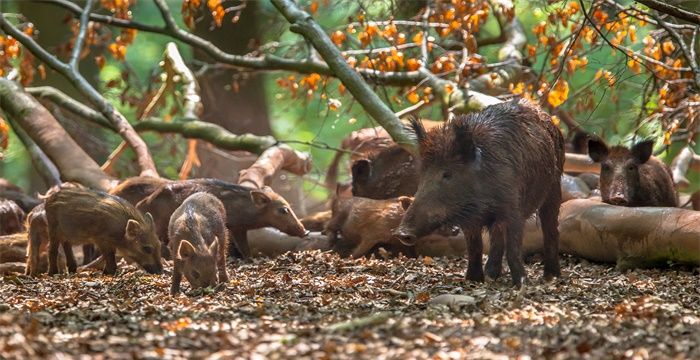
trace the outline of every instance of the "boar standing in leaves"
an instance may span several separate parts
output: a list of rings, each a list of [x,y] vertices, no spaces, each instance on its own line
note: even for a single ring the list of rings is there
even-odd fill
[[[172,215],[169,224],[169,235],[171,252],[174,256],[174,270],[172,279],[171,294],[178,294],[180,290],[180,282],[184,273],[192,288],[204,288],[217,285],[217,269],[219,284],[228,282],[226,267],[227,230],[225,225],[226,217],[226,211],[221,201],[209,193],[199,192],[188,197],[175,211]]]
[[[25,213],[14,201],[10,200],[0,199],[0,235],[8,235],[24,231],[24,225]]]
[[[490,234],[490,248],[485,270],[489,277],[496,278],[501,274],[504,249],[514,285],[520,287],[526,276],[521,253],[523,230],[526,219],[537,209],[541,222],[544,238],[544,272],[545,280],[560,275],[558,252],[559,235],[558,228],[558,216],[561,197],[560,184],[564,159],[564,139],[559,129],[552,123],[549,115],[523,100],[507,102],[490,106],[478,113],[465,115],[450,121],[444,126],[427,133],[417,120],[412,123],[419,144],[420,162],[420,180],[415,198],[396,233],[406,244],[414,244],[416,239],[445,224],[461,226],[467,240],[469,262],[466,276],[468,280],[481,281],[485,278],[482,263],[482,227],[488,227]]]
[[[94,244],[100,251],[105,260],[104,274],[115,275],[117,267],[115,251],[119,251],[123,256],[135,262],[148,272],[154,274],[162,273],[160,250],[160,243],[154,231],[154,223],[150,214],[143,215],[125,200],[102,192],[83,189],[64,188],[48,197],[45,203],[46,219],[48,224],[49,246],[49,275],[58,273],[57,259],[59,246],[63,247],[69,272],[76,272],[77,266],[71,246],[81,244]],[[37,260],[38,252],[34,251],[30,256]]]
[[[652,155],[653,147],[653,141],[644,141],[635,145],[630,149],[623,146],[614,146],[610,149],[603,141],[596,139],[590,139],[588,145],[588,153],[592,160],[601,164],[600,182],[599,186],[603,202],[614,205],[634,207],[655,206],[675,207],[679,204],[674,186],[671,171],[668,166]]]
[[[305,236],[307,232],[285,199],[268,187],[261,189],[254,189],[214,179],[193,179],[174,182],[164,185],[137,205],[137,209],[143,212],[150,212],[154,217],[157,233],[163,243],[167,243],[168,224],[172,214],[182,203],[188,197],[197,192],[207,192],[212,194],[222,201],[226,210],[226,225],[233,237],[232,241],[234,246],[229,246],[229,256],[250,257],[250,252],[247,239],[247,231],[264,227],[274,227],[290,235],[301,237]]]
[[[335,250],[343,256],[350,256],[357,258],[367,255],[376,246],[382,244],[391,246],[397,253],[401,252],[407,256],[415,256],[414,248],[403,245],[396,237],[392,235],[392,231],[398,226],[412,200],[411,198],[404,196],[395,199],[383,200],[377,200],[359,197],[343,198],[335,197],[332,203],[332,217],[327,223],[325,232]],[[342,235],[342,239],[338,239],[338,235]]]

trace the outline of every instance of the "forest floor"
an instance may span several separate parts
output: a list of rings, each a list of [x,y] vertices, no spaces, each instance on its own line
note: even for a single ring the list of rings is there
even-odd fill
[[[562,259],[564,278],[551,283],[541,283],[541,262],[527,265],[530,282],[521,292],[511,287],[508,274],[495,281],[477,284],[463,282],[467,262],[462,259],[342,259],[330,253],[307,252],[283,255],[275,259],[255,259],[230,267],[228,287],[218,292],[195,296],[182,294],[175,297],[169,295],[170,275],[147,275],[132,267],[122,265],[120,275],[112,278],[86,272],[73,276],[41,277],[7,276],[0,280],[0,358],[69,357],[85,354],[100,358],[321,358],[503,358],[507,357],[534,358],[700,358],[700,279],[696,269],[638,270],[622,273],[610,266],[593,264],[566,256]],[[459,295],[457,304],[441,305],[445,293]]]

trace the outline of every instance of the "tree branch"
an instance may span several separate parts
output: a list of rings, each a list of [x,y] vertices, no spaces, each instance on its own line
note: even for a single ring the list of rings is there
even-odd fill
[[[68,64],[73,72],[78,72],[78,65],[80,57],[85,40],[86,35],[89,24],[89,16],[92,10],[94,4],[94,0],[88,0],[82,13],[80,19],[80,26],[78,35],[74,44],[70,58]]]
[[[9,80],[0,78],[0,108],[23,129],[59,169],[63,181],[75,181],[91,188],[108,191],[113,185],[113,180],[101,171],[98,165],[80,147],[60,125],[47,109],[41,105],[38,101],[22,90],[19,85]]]
[[[10,35],[18,41],[28,50],[39,59],[61,74],[73,84],[114,126],[123,139],[129,144],[136,154],[141,171],[141,176],[148,176],[159,177],[148,148],[145,143],[134,130],[124,116],[120,113],[93,87],[89,83],[82,75],[69,65],[60,61],[57,57],[51,54],[44,49],[30,37],[15,27],[5,18],[4,14],[0,13],[0,28],[8,35]]]
[[[642,3],[650,8],[662,13],[667,14],[672,16],[695,24],[700,26],[700,14],[696,13],[671,5],[667,1],[649,0],[636,0],[636,2]]]
[[[390,134],[394,141],[410,150],[415,150],[415,141],[396,116],[381,100],[355,71],[349,66],[337,47],[333,44],[324,31],[313,19],[309,14],[299,9],[297,5],[291,0],[272,0],[273,4],[278,10],[290,23],[290,30],[303,36],[311,42],[320,55],[354,97],[369,114],[373,118]]]
[[[35,169],[39,174],[47,186],[49,187],[61,184],[60,174],[55,165],[25,131],[22,127],[14,121],[11,117],[7,117],[8,120],[14,132],[23,144],[30,156],[33,165]]]

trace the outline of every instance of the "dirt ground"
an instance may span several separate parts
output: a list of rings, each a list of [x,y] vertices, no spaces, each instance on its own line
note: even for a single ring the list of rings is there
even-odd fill
[[[400,358],[613,358],[657,359],[668,358],[700,358],[700,278],[696,269],[639,270],[622,273],[607,265],[598,265],[567,257],[562,260],[564,279],[546,284],[540,281],[542,265],[536,261],[527,266],[530,282],[521,292],[510,287],[508,273],[496,281],[477,284],[464,282],[465,259],[342,259],[330,253],[309,252],[284,255],[275,259],[256,259],[230,266],[231,283],[218,293],[169,296],[170,274],[152,276],[128,266],[121,266],[119,276],[112,278],[90,273],[34,279],[22,276],[5,276],[0,282],[0,358],[73,357],[84,354],[98,358],[311,358],[365,358],[369,359]],[[443,294],[462,295],[448,300],[449,305],[437,304],[446,298]]]

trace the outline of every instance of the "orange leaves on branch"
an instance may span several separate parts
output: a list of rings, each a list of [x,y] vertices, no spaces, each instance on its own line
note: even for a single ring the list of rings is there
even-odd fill
[[[9,126],[5,120],[1,117],[0,118],[0,147],[3,149],[7,149],[7,148],[9,144]]]
[[[415,71],[419,69],[420,67],[420,63],[417,59],[413,58],[409,58],[406,63],[406,67],[408,71]]]
[[[604,78],[610,87],[614,86],[614,85],[616,81],[615,76],[610,71],[602,69],[599,69],[596,73],[594,77],[595,80],[600,80],[598,79]]]
[[[223,19],[225,15],[225,11],[222,5],[222,0],[207,0],[207,6],[209,9],[217,27],[222,27]]]
[[[106,9],[110,11],[114,17],[121,19],[131,19],[132,15],[130,7],[136,1],[132,0],[101,0],[101,6]]]
[[[636,56],[631,58],[626,62],[628,67],[633,73],[637,74],[641,73],[641,66],[640,62]]]
[[[541,21],[541,22],[534,26],[532,30],[533,34],[540,36],[545,34],[547,22],[545,21]]]
[[[416,104],[420,99],[419,95],[414,91],[412,91],[408,93],[407,96],[408,101],[412,104]]]
[[[188,28],[194,29],[195,25],[194,21],[195,17],[197,11],[201,5],[201,0],[183,0],[181,8],[181,13],[183,21]]]
[[[574,56],[569,59],[568,58],[566,69],[569,74],[571,74],[578,69],[585,69],[586,65],[588,64],[588,60],[586,56],[579,58],[578,56]]]
[[[336,31],[331,34],[331,39],[334,44],[339,47],[346,41],[346,37],[345,33],[339,30]]]
[[[309,7],[309,11],[312,15],[317,13],[319,5],[318,2],[314,1],[312,1]]]
[[[568,82],[562,79],[559,79],[554,86],[549,92],[547,96],[548,103],[553,107],[557,107],[564,103],[568,99],[569,93],[569,87]]]
[[[668,56],[672,54],[675,49],[675,46],[673,42],[669,40],[668,40],[662,43],[662,45],[663,53]]]
[[[112,56],[116,59],[120,61],[124,61],[126,56],[127,47],[125,45],[121,44],[114,42],[116,43],[112,43],[108,46],[108,50]]]

